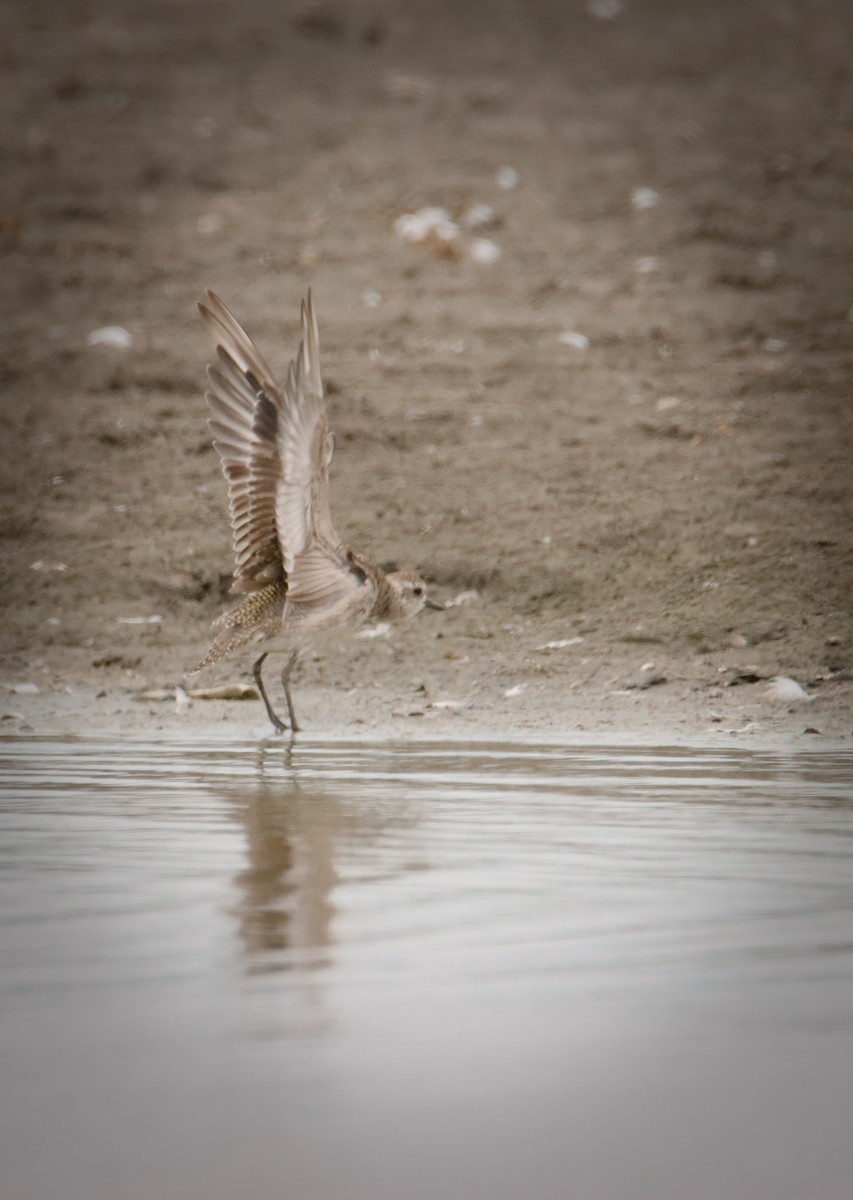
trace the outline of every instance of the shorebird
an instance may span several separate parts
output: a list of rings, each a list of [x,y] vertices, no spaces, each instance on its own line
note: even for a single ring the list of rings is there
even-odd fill
[[[281,676],[292,733],[299,730],[288,682],[300,652],[319,633],[355,627],[370,619],[392,621],[414,616],[425,607],[442,608],[428,599],[426,585],[419,575],[406,572],[384,573],[379,566],[345,546],[332,524],[329,501],[329,473],[335,442],[329,427],[320,370],[318,329],[311,292],[301,306],[301,343],[281,388],[261,353],[219,297],[210,290],[198,308],[216,342],[216,361],[208,367],[210,427],[227,483],[235,566],[231,592],[248,597],[214,622],[221,627],[204,659],[189,674],[193,674],[249,643],[263,642],[289,653]],[[271,650],[265,649],[251,669],[269,718],[278,733],[289,728],[274,712],[262,678],[262,666]]]

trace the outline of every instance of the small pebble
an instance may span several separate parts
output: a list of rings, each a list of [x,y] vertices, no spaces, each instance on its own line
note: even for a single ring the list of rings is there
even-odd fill
[[[645,210],[656,206],[660,203],[661,197],[657,191],[649,187],[642,186],[634,188],[632,194],[631,199],[633,207],[638,210]]]
[[[499,260],[502,256],[502,252],[500,248],[495,242],[488,239],[480,238],[473,241],[470,248],[470,255],[473,261],[483,264],[491,264]]]
[[[387,94],[394,99],[404,101],[420,101],[430,98],[437,90],[437,82],[425,76],[398,71],[388,71],[383,80],[383,86]]]
[[[205,236],[209,236],[218,233],[223,229],[224,223],[223,219],[220,214],[212,213],[202,214],[198,219],[197,228],[199,233]]]

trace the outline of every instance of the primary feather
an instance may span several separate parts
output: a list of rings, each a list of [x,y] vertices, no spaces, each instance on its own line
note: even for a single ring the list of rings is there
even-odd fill
[[[330,515],[328,473],[333,453],[333,439],[328,426],[320,369],[318,328],[311,293],[301,308],[302,339],[283,388],[278,387],[267,361],[218,296],[210,290],[199,309],[216,341],[216,361],[208,369],[210,388],[206,395],[211,412],[210,426],[227,481],[235,562],[233,593],[252,592],[278,581],[287,581],[289,592],[303,602],[334,602],[335,587],[350,590],[348,564]],[[316,546],[315,554],[300,567],[300,556]],[[317,584],[318,571],[326,571],[320,588]]]

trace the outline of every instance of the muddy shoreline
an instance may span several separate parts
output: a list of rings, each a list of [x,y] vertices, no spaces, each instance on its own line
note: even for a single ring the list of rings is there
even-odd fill
[[[778,12],[733,3],[628,6],[614,20],[597,20],[585,6],[430,5],[211,3],[164,8],[130,3],[36,3],[5,16],[8,103],[1,118],[7,190],[0,218],[3,473],[0,731],[47,733],[217,728],[265,733],[257,702],[143,702],[136,695],[169,686],[202,655],[226,596],[231,563],[224,486],[207,434],[202,390],[209,347],[194,307],[208,285],[217,288],[280,371],[295,349],[299,298],[313,286],[337,449],[332,502],[343,538],[381,563],[420,570],[441,602],[469,599],[383,636],[345,643],[302,665],[294,694],[310,735],[492,735],[789,738],[808,747],[853,736],[853,412],[852,229],[853,84],[848,73],[853,17],[843,0]],[[394,222],[426,205],[442,205],[460,229],[452,250],[401,239]],[[217,665],[200,684],[249,683],[250,654]],[[787,704],[768,694],[769,678],[793,677],[811,698]],[[90,333],[111,324],[128,330],[130,346],[89,345]],[[498,247],[494,262],[473,252],[478,239]],[[465,224],[477,206],[492,213],[480,228]]]

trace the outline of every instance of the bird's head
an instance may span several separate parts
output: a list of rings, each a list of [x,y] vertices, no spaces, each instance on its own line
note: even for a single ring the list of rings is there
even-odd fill
[[[422,578],[416,574],[407,572],[393,572],[386,577],[391,593],[389,600],[389,615],[392,620],[397,620],[413,617],[425,607],[442,610],[443,606],[428,599],[426,585]]]

